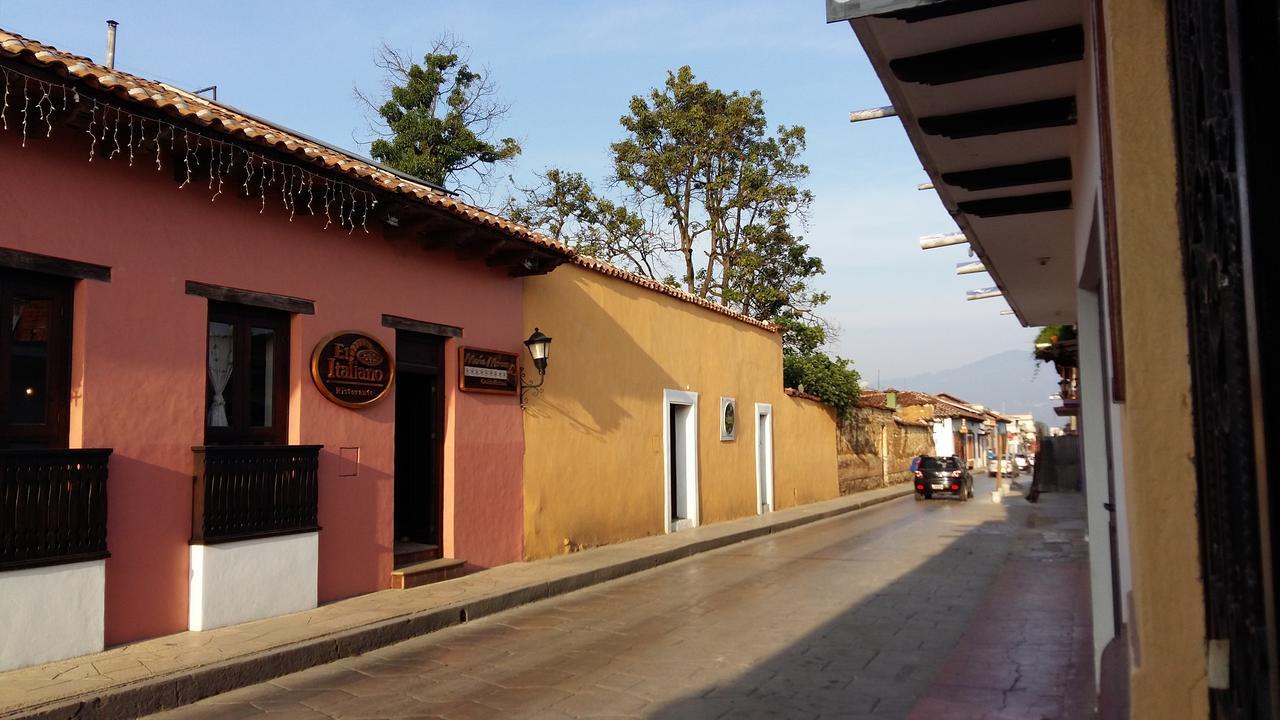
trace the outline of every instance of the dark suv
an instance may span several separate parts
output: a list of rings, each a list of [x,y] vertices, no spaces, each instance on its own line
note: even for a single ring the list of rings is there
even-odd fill
[[[962,502],[974,496],[972,476],[962,461],[957,456],[935,457],[923,456],[914,472],[915,500],[930,499],[937,493],[953,495]]]

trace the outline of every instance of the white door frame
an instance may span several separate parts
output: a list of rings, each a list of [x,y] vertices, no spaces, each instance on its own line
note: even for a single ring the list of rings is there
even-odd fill
[[[755,403],[755,409],[753,426],[755,433],[756,482],[757,514],[763,514],[763,506],[767,503],[771,511],[776,510],[775,497],[775,490],[772,405],[767,403]],[[762,439],[764,442],[764,452],[765,460],[762,467],[760,450]],[[761,489],[762,483],[767,491],[762,495]],[[766,434],[762,436],[760,431],[763,425]],[[762,417],[766,418],[762,424]]]
[[[663,526],[668,533],[687,527],[697,527],[700,521],[698,458],[698,393],[694,392],[664,389],[663,394],[662,426],[663,448]],[[672,522],[672,504],[674,500],[671,493],[672,478],[671,474],[673,442],[670,418],[672,405],[690,407],[689,422],[685,423],[683,442],[684,464],[687,471],[685,486],[685,497],[688,518],[678,523]]]

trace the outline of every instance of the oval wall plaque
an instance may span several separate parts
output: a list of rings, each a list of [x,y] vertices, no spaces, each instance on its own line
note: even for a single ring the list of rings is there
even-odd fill
[[[375,338],[357,331],[343,331],[328,336],[317,344],[312,354],[312,377],[317,388],[326,398],[344,407],[357,408],[369,406],[383,398],[389,390],[394,380],[395,371],[393,358]]]

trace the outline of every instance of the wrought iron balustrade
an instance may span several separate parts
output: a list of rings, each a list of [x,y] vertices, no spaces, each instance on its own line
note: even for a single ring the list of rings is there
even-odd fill
[[[321,445],[256,446],[198,446],[194,448],[192,544],[209,544],[314,531],[318,530],[318,456]]]
[[[107,487],[109,449],[0,449],[0,570],[79,562],[107,557]]]

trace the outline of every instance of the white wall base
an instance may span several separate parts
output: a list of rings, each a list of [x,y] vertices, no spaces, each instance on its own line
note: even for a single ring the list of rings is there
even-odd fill
[[[313,608],[317,606],[318,584],[318,532],[314,532],[210,545],[191,545],[190,551],[189,630],[205,630]]]
[[[0,672],[13,669],[102,651],[104,646],[105,559],[85,562],[0,572]]]

